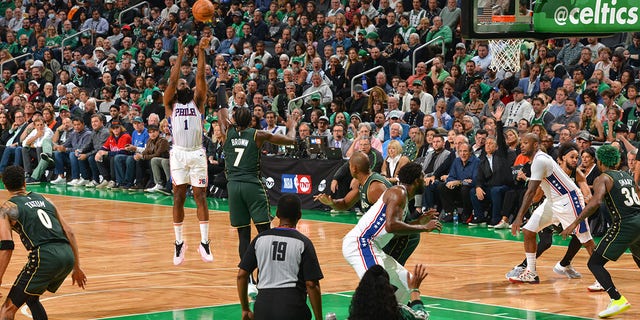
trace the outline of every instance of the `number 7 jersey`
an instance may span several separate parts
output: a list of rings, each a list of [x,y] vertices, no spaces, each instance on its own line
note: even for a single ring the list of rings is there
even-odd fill
[[[252,128],[247,128],[239,132],[234,125],[227,130],[227,135],[223,150],[225,157],[225,168],[228,181],[249,182],[261,183],[260,176],[260,153],[256,141],[256,129]]]

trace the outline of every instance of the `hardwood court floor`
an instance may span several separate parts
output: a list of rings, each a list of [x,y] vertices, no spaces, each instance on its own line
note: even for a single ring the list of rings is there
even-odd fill
[[[45,294],[42,299],[51,319],[89,319],[237,303],[235,280],[238,259],[236,231],[229,226],[228,212],[211,211],[211,229],[210,233],[215,261],[209,265],[201,261],[196,251],[199,233],[194,209],[186,209],[185,234],[188,249],[185,263],[179,267],[172,266],[173,236],[170,206],[51,195],[51,198],[74,229],[79,239],[82,266],[88,277],[87,289],[83,291],[71,285],[71,279],[67,280],[56,294]],[[428,264],[430,273],[422,288],[422,293],[427,296],[592,318],[609,303],[605,293],[587,293],[586,287],[594,281],[586,267],[587,253],[582,249],[573,263],[583,275],[583,279],[568,280],[553,273],[552,268],[564,253],[565,247],[553,246],[537,263],[542,282],[538,285],[513,285],[505,280],[504,273],[524,258],[521,242],[446,234],[456,232],[449,224],[443,233],[423,234],[421,244],[407,265],[411,268],[418,262]],[[298,229],[311,238],[316,247],[325,277],[320,283],[323,293],[352,291],[357,285],[356,275],[344,260],[341,253],[341,237],[351,229],[351,224],[322,221],[302,220]],[[636,265],[628,254],[618,262],[608,264],[619,289],[635,307],[618,319],[640,319],[640,294],[637,289],[640,278]],[[15,276],[25,262],[26,251],[19,246],[5,275],[1,293],[6,295]],[[507,230],[496,230],[502,238],[512,239]],[[499,314],[482,319],[507,318]],[[0,191],[0,197],[6,199],[6,191]],[[21,313],[16,319],[30,319]],[[467,227],[458,225],[459,231]]]

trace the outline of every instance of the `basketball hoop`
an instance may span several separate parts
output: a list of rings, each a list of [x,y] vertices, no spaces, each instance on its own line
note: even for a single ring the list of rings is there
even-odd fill
[[[520,69],[520,61],[521,47],[524,41],[523,39],[515,39],[505,39],[489,40],[489,47],[492,58],[491,63],[489,67],[496,71],[502,71],[514,73],[518,72]]]

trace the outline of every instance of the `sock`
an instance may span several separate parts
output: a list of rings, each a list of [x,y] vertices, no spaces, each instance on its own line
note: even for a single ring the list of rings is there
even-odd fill
[[[201,243],[207,244],[209,240],[208,233],[209,235],[209,222],[207,221],[200,221],[199,226],[200,226],[201,242]]]
[[[609,295],[610,298],[614,300],[619,300],[621,297],[621,295],[615,287],[615,286],[608,288],[606,291]]]
[[[531,271],[536,271],[536,254],[534,253],[525,253],[527,262],[527,268]]]
[[[182,238],[183,232],[183,223],[174,223],[174,231],[177,245],[178,244],[182,244],[183,242],[183,236]]]

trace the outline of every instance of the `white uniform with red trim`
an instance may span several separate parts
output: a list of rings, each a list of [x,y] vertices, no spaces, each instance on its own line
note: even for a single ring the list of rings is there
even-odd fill
[[[530,218],[523,228],[533,232],[537,232],[552,224],[560,223],[564,226],[570,225],[581,212],[584,207],[584,199],[582,194],[578,187],[553,158],[544,152],[539,150],[533,157],[531,168],[531,176],[530,180],[541,181],[541,187],[545,194],[546,198],[540,206],[534,210]],[[584,243],[592,239],[587,221],[586,220],[577,227],[576,234],[581,243]]]
[[[408,271],[394,259],[381,249],[395,236],[391,233],[387,232],[385,228],[387,221],[386,213],[387,205],[383,202],[384,192],[378,200],[369,209],[362,217],[357,224],[343,239],[342,254],[355,270],[359,278],[362,278],[365,272],[371,267],[375,265],[381,265],[389,274],[391,284],[398,288],[396,292],[396,297],[399,302],[408,301],[410,293],[407,282],[407,277]],[[405,205],[402,221],[404,219],[408,211]]]

